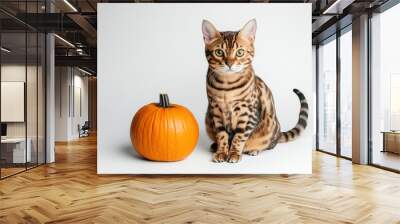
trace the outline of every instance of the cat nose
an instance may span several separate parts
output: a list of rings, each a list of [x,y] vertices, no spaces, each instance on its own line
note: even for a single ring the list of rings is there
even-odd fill
[[[226,64],[230,69],[232,67],[234,63],[230,61],[227,61]]]

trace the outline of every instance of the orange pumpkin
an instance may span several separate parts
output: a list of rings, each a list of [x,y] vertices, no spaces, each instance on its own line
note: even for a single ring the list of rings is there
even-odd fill
[[[160,103],[151,103],[143,107],[137,112],[132,120],[130,134],[132,143],[137,152],[144,157],[150,160],[157,161],[177,161],[182,160],[191,154],[197,144],[199,133],[199,129],[198,124],[192,113],[186,108],[180,105],[174,104],[169,104],[168,94],[160,94]]]

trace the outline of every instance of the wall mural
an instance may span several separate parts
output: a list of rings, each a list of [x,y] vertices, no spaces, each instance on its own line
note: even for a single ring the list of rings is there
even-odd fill
[[[311,152],[313,144],[313,122],[310,115],[313,99],[311,63],[311,10],[309,4],[99,4],[98,21],[99,32],[98,47],[98,174],[257,174],[280,173],[311,173]]]

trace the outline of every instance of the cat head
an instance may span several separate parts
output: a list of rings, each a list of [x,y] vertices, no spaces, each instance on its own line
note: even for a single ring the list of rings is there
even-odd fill
[[[252,19],[243,26],[241,30],[234,32],[230,31],[222,32],[218,31],[211,22],[203,19],[202,27],[203,37],[205,44],[206,57],[210,68],[216,73],[224,75],[239,73],[251,65],[254,54],[254,45],[253,45],[255,38],[257,24],[255,19]]]

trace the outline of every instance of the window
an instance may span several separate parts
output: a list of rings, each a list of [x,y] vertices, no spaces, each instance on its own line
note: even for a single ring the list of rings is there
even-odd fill
[[[396,74],[390,74],[390,123],[390,130],[400,130],[400,102],[399,98],[400,94],[400,73]]]
[[[372,164],[396,170],[400,170],[400,93],[400,65],[399,61],[400,55],[400,34],[398,31],[398,24],[400,24],[400,5],[397,5],[379,14],[375,14],[371,19],[371,38],[372,42],[371,57],[372,61],[371,64],[372,68],[371,75],[370,119],[371,123],[370,128],[372,147],[370,153],[370,160]]]
[[[352,158],[352,37],[351,26],[349,31],[344,33],[340,37],[340,123],[340,144],[341,142],[340,150],[340,154],[345,157]]]
[[[0,101],[1,127],[2,137],[0,147],[0,178],[4,178],[37,166],[45,162],[45,63],[46,56],[45,47],[45,34],[39,31],[29,27],[17,21],[8,15],[0,12],[0,16],[5,21],[14,22],[13,27],[0,25],[0,45],[1,49],[0,66],[0,86],[1,94]],[[45,1],[23,2],[18,2],[18,13],[38,13],[43,12],[40,6],[44,5]],[[11,2],[5,2],[1,1],[0,6],[15,5]]]
[[[334,39],[324,44],[319,46],[318,51],[318,95],[318,149],[328,152],[336,154],[336,75],[336,40]]]
[[[318,150],[336,155],[342,157],[350,159],[352,156],[352,26],[350,25],[341,30],[340,32],[324,41],[319,45],[317,54],[318,62],[318,87],[317,106],[318,124],[317,142]]]

